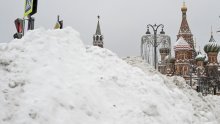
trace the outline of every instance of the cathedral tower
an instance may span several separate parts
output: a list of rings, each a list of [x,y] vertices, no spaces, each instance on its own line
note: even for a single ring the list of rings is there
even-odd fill
[[[164,62],[165,61],[165,57],[169,55],[170,53],[170,49],[166,47],[163,47],[159,49],[159,50],[161,57],[161,62]]]
[[[218,68],[219,64],[217,60],[217,57],[220,50],[220,47],[214,39],[213,36],[212,32],[211,34],[211,37],[209,41],[209,43],[204,46],[204,50],[207,54],[208,58],[208,62],[206,66],[206,72],[208,77],[218,77]]]
[[[169,57],[170,53],[170,49],[166,47],[164,47],[164,46],[159,49],[159,50],[161,57],[161,61],[158,66],[159,73],[160,71],[162,74],[166,74],[166,63],[167,65],[166,61],[169,61],[167,60],[171,58],[169,58],[170,56]]]
[[[214,39],[213,37],[213,33],[211,33],[211,37],[209,41],[209,43],[204,46],[204,50],[207,54],[208,58],[208,65],[213,65],[211,66],[215,65],[218,65],[217,57],[220,50],[220,47]]]
[[[191,53],[191,49],[192,49],[190,45],[183,37],[180,37],[176,43],[174,47],[175,55],[175,60],[176,58],[175,65],[175,73],[176,75],[180,75],[184,77],[186,79],[185,77],[189,76],[190,61]]]
[[[102,48],[103,48],[103,40],[104,38],[102,34],[101,33],[100,23],[99,22],[100,16],[98,16],[98,22],[96,32],[93,36],[93,44],[94,46],[98,46]]]
[[[190,29],[188,24],[186,12],[187,12],[187,8],[185,4],[185,3],[184,1],[182,8],[181,6],[182,16],[182,20],[180,28],[177,36],[177,41],[180,37],[184,37],[182,38],[189,44],[192,49],[191,50],[191,54],[190,58],[192,61],[195,57],[195,50],[194,45],[193,36]]]

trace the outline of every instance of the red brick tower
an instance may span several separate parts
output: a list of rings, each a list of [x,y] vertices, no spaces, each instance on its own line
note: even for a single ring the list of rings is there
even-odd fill
[[[185,41],[189,44],[192,49],[191,50],[191,55],[193,56],[190,56],[190,60],[193,61],[195,57],[195,50],[194,45],[193,34],[192,34],[188,24],[186,13],[187,12],[187,8],[185,4],[185,3],[184,1],[182,8],[181,6],[182,16],[182,20],[180,28],[177,36],[177,40],[181,37],[183,37]]]

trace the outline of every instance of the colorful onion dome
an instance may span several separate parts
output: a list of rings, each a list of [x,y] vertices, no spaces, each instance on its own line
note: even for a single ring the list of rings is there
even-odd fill
[[[202,55],[201,52],[198,52],[198,54],[195,58],[196,61],[204,61],[206,57],[207,56]]]
[[[176,43],[174,47],[175,52],[176,51],[185,50],[192,50],[192,49],[189,44],[185,41],[183,37],[180,37]]]
[[[212,34],[210,39],[209,42],[209,43],[204,46],[204,51],[207,53],[211,52],[215,52],[219,53],[220,49],[220,47],[214,39]]]

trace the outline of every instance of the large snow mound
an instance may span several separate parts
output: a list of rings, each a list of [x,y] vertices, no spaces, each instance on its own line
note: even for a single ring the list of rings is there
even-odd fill
[[[202,114],[195,115],[195,108],[192,103],[190,98],[181,90],[177,87],[171,85],[167,85],[170,80],[166,79],[162,76],[156,73],[147,73],[136,67],[131,66],[122,60],[109,50],[96,47],[86,47],[80,39],[79,33],[69,27],[61,30],[52,30],[38,29],[28,32],[21,40],[14,40],[6,44],[0,45],[0,111],[0,124],[219,124],[217,116],[218,111],[214,111],[212,106],[207,106],[204,111],[200,111]],[[214,101],[218,101],[217,97]],[[210,101],[213,99],[210,97]]]
[[[211,124],[216,122],[219,124],[220,122],[220,97],[218,96],[211,96],[213,95],[206,96],[202,96],[202,94],[197,92],[188,85],[187,85],[185,80],[181,77],[178,76],[168,77],[164,75],[163,75],[154,69],[153,68],[153,67],[146,63],[139,57],[134,56],[132,57],[128,56],[128,57],[122,59],[124,60],[129,64],[133,66],[137,67],[144,71],[148,76],[155,75],[155,74],[161,76],[159,77],[163,78],[165,84],[168,88],[172,90],[177,88],[187,96],[191,105],[192,105],[193,111],[192,110],[193,116],[192,115],[193,120],[192,123],[201,124],[206,123]],[[210,118],[211,116],[209,115],[213,115],[217,118]]]

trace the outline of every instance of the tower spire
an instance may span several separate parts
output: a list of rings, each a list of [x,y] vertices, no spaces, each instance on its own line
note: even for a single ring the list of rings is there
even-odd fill
[[[186,7],[185,0],[183,0],[183,7]]]
[[[96,30],[96,35],[101,35],[101,30],[99,20],[100,20],[100,16],[98,14],[97,18],[98,17],[97,29]]]
[[[96,32],[93,36],[93,44],[94,46],[98,46],[102,48],[103,48],[103,39],[104,39],[102,34],[101,34],[100,21],[99,23],[100,19],[100,17],[98,14],[97,18],[98,16],[98,21],[97,25]]]
[[[210,42],[216,42],[214,39],[213,33],[213,29],[211,25],[211,37],[209,41]]]
[[[182,20],[178,35],[177,34],[177,39],[178,41],[179,37],[183,37],[184,39],[185,40],[189,43],[192,49],[194,49],[194,45],[193,36],[189,27],[188,22],[186,16],[187,8],[184,0],[182,7],[181,6],[182,16]]]

